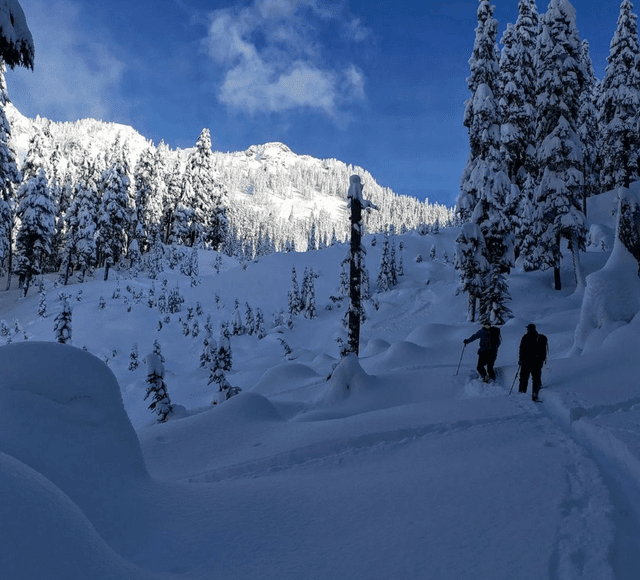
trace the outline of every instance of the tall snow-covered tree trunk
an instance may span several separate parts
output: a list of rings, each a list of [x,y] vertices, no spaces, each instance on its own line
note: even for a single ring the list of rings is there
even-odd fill
[[[350,302],[348,312],[348,337],[347,346],[343,355],[351,353],[359,354],[360,329],[362,316],[362,275],[364,251],[362,244],[362,209],[377,209],[375,205],[363,199],[362,194],[363,187],[360,176],[354,174],[350,179],[350,186],[348,192],[348,201],[351,212],[350,216],[351,226],[350,256],[349,267],[349,294]]]
[[[582,267],[579,249],[579,241],[575,235],[570,241],[571,243],[571,248],[575,278],[576,286],[576,290],[583,290],[586,284],[584,273]]]

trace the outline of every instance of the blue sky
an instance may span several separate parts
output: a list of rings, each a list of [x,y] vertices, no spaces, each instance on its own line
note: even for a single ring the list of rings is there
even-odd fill
[[[281,140],[297,153],[339,160],[366,168],[380,184],[400,193],[453,205],[468,152],[467,130],[462,126],[463,104],[468,95],[465,79],[475,34],[477,2],[420,2],[400,0],[103,0],[20,0],[36,44],[35,71],[18,70],[7,72],[8,93],[19,110],[30,118],[39,115],[58,121],[73,121],[87,116],[131,125],[156,144],[163,139],[172,147],[192,147],[203,127],[211,129],[213,150],[240,151],[254,144]],[[587,0],[575,3],[581,38],[589,40],[596,74],[602,78],[621,3]],[[507,24],[517,19],[517,0],[494,2],[501,36]],[[548,3],[538,1],[538,10],[544,12]]]

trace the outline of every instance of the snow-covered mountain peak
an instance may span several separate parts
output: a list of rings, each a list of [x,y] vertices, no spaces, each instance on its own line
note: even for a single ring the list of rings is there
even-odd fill
[[[280,154],[293,154],[293,152],[286,144],[279,142],[270,142],[260,145],[251,145],[244,153],[249,157],[255,157],[267,155],[268,156],[276,156]]]

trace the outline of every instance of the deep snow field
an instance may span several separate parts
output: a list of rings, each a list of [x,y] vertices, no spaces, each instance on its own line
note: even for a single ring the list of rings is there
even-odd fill
[[[637,376],[640,317],[628,317],[636,302],[621,287],[633,265],[622,253],[591,246],[582,259],[586,274],[595,273],[585,289],[576,290],[569,255],[563,262],[564,291],[553,291],[551,272],[525,273],[516,268],[509,277],[514,318],[502,327],[498,384],[484,384],[475,377],[476,342],[463,350],[463,341],[479,328],[466,320],[466,295],[456,295],[457,275],[451,264],[457,230],[442,229],[438,235],[401,235],[404,273],[395,289],[377,295],[379,310],[368,304],[359,357],[340,358],[336,337],[347,337],[340,321],[346,308],[324,309],[339,286],[340,262],[348,249],[346,243],[313,253],[273,254],[245,268],[227,257],[220,275],[214,271],[215,253],[200,251],[200,285],[191,288],[187,277],[166,268],[169,289],[178,282],[186,303],[159,331],[160,312],[132,295],[149,292],[153,281],[112,271],[112,279],[103,283],[101,270],[91,282],[53,289],[54,276],[46,277],[47,315],[39,318],[37,287],[23,300],[15,289],[0,293],[0,317],[10,325],[12,343],[0,349],[0,577],[9,580],[85,580],[166,578],[205,579],[434,579],[513,580],[636,579],[640,568],[640,389]],[[213,407],[214,385],[207,385],[209,371],[199,367],[206,317],[211,314],[216,341],[221,321],[231,320],[235,300],[264,311],[267,337],[232,337],[233,368],[226,379],[243,389],[238,396]],[[550,338],[550,359],[543,371],[542,405],[510,389],[516,372],[518,343],[529,321]],[[169,422],[157,425],[144,400],[146,367],[129,370],[129,351],[136,342],[142,360],[156,340],[162,345],[168,391],[176,410]],[[295,317],[293,329],[273,326],[274,312],[286,309],[293,265],[300,285],[305,267],[314,268],[317,318]],[[73,347],[51,342],[60,291],[70,294],[73,311]],[[592,201],[591,220],[611,229],[610,200]],[[383,241],[379,234],[374,247],[366,236],[367,264],[374,285]],[[200,302],[199,335],[184,336],[181,321]],[[111,298],[119,282],[121,298]],[[292,349],[286,356],[281,339]],[[428,259],[435,243],[436,260]]]

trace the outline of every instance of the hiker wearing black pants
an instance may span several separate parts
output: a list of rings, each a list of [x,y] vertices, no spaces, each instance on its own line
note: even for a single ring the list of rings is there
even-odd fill
[[[493,327],[489,324],[484,324],[480,330],[467,339],[462,342],[466,345],[479,339],[479,344],[477,370],[485,383],[496,378],[494,364],[497,357],[498,348],[500,344],[500,331],[498,327]]]
[[[538,333],[534,324],[530,324],[526,326],[527,333],[522,337],[519,349],[519,358],[520,372],[519,393],[526,393],[528,385],[529,377],[531,377],[532,383],[532,400],[537,402],[539,391],[541,387],[541,377],[542,367],[546,359],[546,339],[543,346],[541,338],[543,336]]]

